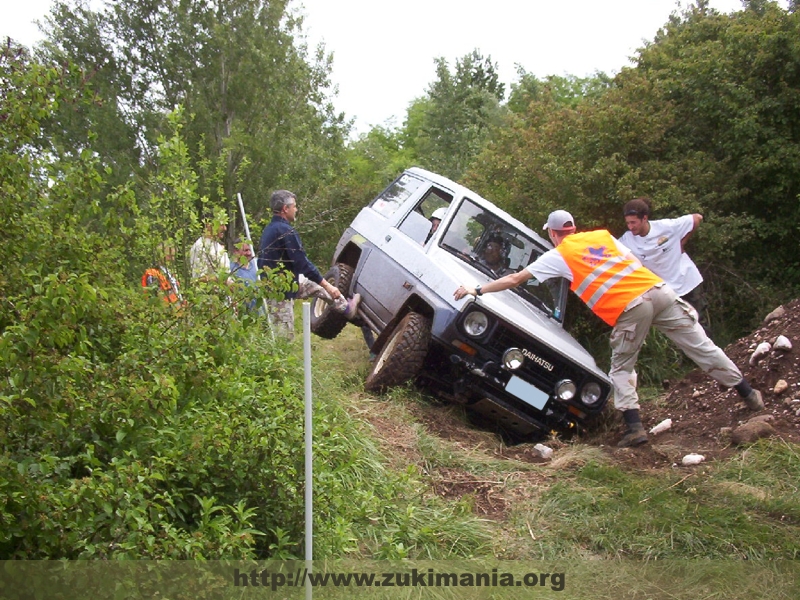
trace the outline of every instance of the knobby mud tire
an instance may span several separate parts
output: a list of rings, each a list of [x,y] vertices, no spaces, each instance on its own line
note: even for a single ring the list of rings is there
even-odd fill
[[[390,387],[398,385],[414,378],[419,374],[427,354],[431,332],[431,324],[429,319],[418,313],[410,312],[400,321],[376,358],[365,382],[365,390],[372,392],[382,392]]]
[[[311,315],[311,321],[310,325],[312,333],[325,339],[334,339],[344,328],[348,322],[344,315],[334,310],[332,306],[320,299],[315,297],[312,301],[310,309]],[[344,263],[337,263],[325,274],[324,278],[340,291],[344,297],[348,294],[353,276],[353,268]]]

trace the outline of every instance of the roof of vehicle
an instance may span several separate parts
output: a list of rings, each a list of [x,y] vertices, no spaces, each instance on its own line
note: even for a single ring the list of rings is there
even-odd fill
[[[408,172],[428,180],[449,191],[456,197],[467,197],[483,208],[496,214],[515,227],[523,231],[531,237],[540,242],[547,248],[552,248],[550,241],[543,237],[538,233],[500,208],[490,201],[482,197],[472,190],[448,178],[419,167],[412,167],[406,170]]]

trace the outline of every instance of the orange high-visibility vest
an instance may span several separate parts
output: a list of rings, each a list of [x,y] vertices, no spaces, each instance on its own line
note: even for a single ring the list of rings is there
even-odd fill
[[[615,325],[620,315],[630,302],[663,280],[648,269],[633,261],[625,258],[618,250],[613,237],[605,229],[569,235],[555,248],[563,257],[572,274],[573,280],[570,287],[593,312],[611,326]]]
[[[176,303],[181,297],[177,280],[174,279],[175,287],[170,280],[171,278],[160,269],[150,268],[144,272],[142,279],[142,284],[143,288],[147,289],[157,282],[160,288],[164,293],[164,301],[168,303]]]

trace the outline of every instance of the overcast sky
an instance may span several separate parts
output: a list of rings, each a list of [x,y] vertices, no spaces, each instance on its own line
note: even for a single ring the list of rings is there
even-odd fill
[[[516,65],[537,76],[564,75],[587,76],[596,72],[617,73],[646,41],[651,41],[673,11],[690,3],[671,0],[400,0],[293,0],[293,5],[306,15],[305,29],[311,49],[322,40],[334,57],[332,79],[339,89],[334,102],[337,109],[356,119],[356,131],[363,132],[375,125],[401,125],[409,102],[423,95],[435,76],[434,59],[443,56],[452,67],[457,59],[477,48],[499,66],[500,77],[508,90],[516,78]],[[52,0],[0,0],[3,5],[0,15],[0,37],[10,36],[28,46],[41,37],[32,21],[44,18]],[[710,7],[725,13],[741,9],[741,0],[710,0]],[[789,0],[782,0],[778,3],[785,8]]]

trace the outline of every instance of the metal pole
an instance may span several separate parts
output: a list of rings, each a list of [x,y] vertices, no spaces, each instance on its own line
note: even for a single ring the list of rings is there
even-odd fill
[[[237,191],[237,198],[245,232],[246,239],[249,240],[251,244],[251,248],[255,248],[250,233],[242,198],[241,193]],[[265,298],[262,298],[262,303],[264,315],[268,317],[268,306]],[[274,341],[274,333],[273,328],[270,329]],[[258,260],[256,256],[251,260]]]
[[[303,322],[304,371],[305,389],[305,555],[307,571],[311,572],[313,556],[313,437],[312,401],[311,350],[310,302],[306,301],[302,302]],[[305,584],[306,592],[306,598],[312,598],[312,588],[308,579]]]
[[[237,197],[240,211],[243,221],[243,224],[245,232],[246,238],[252,242],[252,238],[251,238],[247,220],[242,198],[241,193],[237,193]]]

